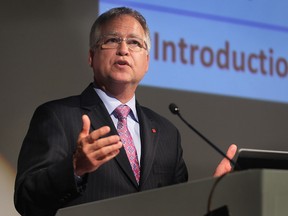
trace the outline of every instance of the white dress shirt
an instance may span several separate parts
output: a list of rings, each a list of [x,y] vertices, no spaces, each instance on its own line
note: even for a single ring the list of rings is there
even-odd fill
[[[139,163],[140,165],[141,151],[141,147],[140,130],[137,112],[136,111],[136,105],[135,94],[132,99],[125,104],[130,107],[131,111],[128,116],[127,119],[127,123],[128,129],[132,137],[137,153]],[[116,128],[117,128],[117,124],[118,120],[113,114],[113,112],[118,106],[122,104],[119,100],[108,94],[102,90],[98,88],[94,87],[94,88],[96,92],[103,102]]]

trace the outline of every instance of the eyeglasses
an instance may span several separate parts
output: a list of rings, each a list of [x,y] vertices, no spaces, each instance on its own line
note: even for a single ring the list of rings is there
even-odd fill
[[[141,49],[145,49],[146,51],[147,47],[145,41],[142,39],[134,37],[128,38],[122,38],[118,36],[110,35],[106,36],[102,36],[99,41],[98,44],[102,49],[114,49],[119,47],[119,43],[120,45],[124,40],[126,43],[126,44],[130,50],[137,52],[143,50]]]

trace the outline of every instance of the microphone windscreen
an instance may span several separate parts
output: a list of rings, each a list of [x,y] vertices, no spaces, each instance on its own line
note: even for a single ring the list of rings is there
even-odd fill
[[[169,106],[170,111],[174,114],[178,114],[179,113],[179,109],[177,105],[173,103],[172,102]]]

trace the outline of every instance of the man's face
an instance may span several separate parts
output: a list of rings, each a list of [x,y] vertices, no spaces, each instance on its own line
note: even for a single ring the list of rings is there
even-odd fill
[[[139,50],[135,51],[131,50],[127,45],[126,41],[121,41],[116,48],[105,48],[97,47],[92,51],[90,51],[90,64],[93,69],[96,82],[99,87],[106,88],[110,85],[128,85],[136,87],[146,73],[148,69],[149,62],[149,58],[148,51],[143,48]],[[141,40],[145,40],[145,36],[144,31],[142,27],[138,21],[134,18],[128,15],[123,15],[112,20],[103,25],[101,29],[101,36],[111,35],[122,38],[136,38]],[[100,44],[105,41],[105,38],[102,42],[100,39]]]

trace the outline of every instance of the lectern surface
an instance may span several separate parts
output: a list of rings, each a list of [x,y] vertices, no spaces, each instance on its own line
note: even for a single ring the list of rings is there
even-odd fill
[[[57,216],[88,216],[92,215],[111,216],[121,215],[130,216],[165,216],[202,216],[206,214],[209,194],[217,178],[210,178],[197,181],[190,182],[168,187],[148,191],[114,198],[62,209],[58,211]],[[224,205],[228,205],[229,215],[234,216],[288,216],[288,171],[278,170],[247,170],[231,173],[222,178],[217,185],[211,200],[211,209],[215,209]]]

